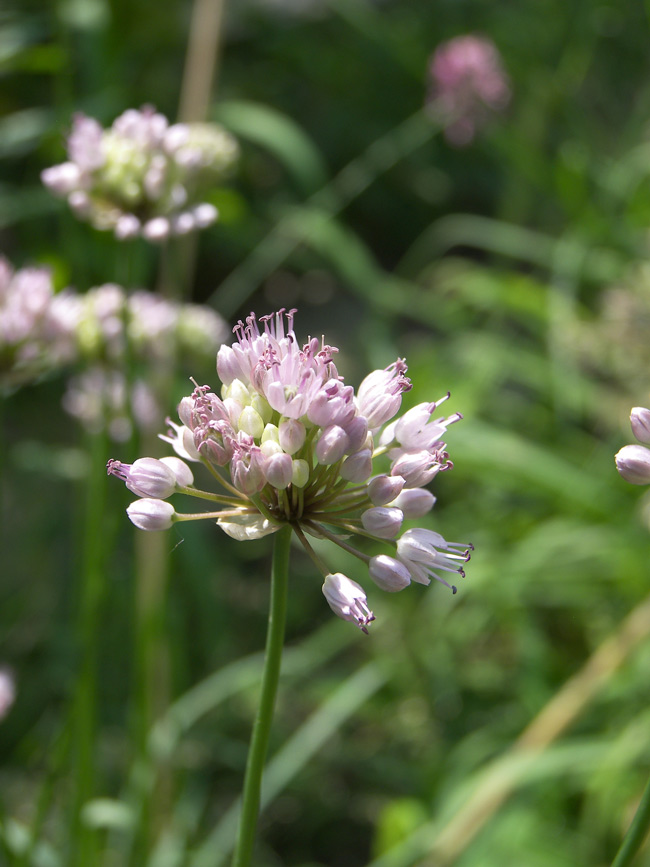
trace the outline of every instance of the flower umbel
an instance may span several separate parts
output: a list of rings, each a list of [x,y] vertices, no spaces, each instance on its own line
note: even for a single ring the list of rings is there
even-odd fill
[[[431,509],[436,499],[422,487],[451,466],[443,439],[449,426],[463,417],[457,413],[444,418],[437,409],[449,396],[413,407],[394,422],[404,392],[411,388],[403,359],[366,377],[357,393],[343,381],[335,365],[336,348],[312,337],[301,347],[293,331],[294,310],[280,312],[257,319],[253,313],[234,328],[236,339],[232,345],[222,345],[217,355],[217,369],[222,385],[219,395],[203,384],[182,400],[178,408],[181,425],[169,420],[171,431],[162,438],[171,444],[180,459],[203,463],[220,487],[219,493],[196,489],[191,474],[150,459],[141,459],[131,466],[110,460],[107,470],[125,481],[130,490],[145,498],[128,507],[131,520],[142,529],[165,529],[177,521],[211,518],[229,535],[238,540],[256,539],[289,525],[325,578],[323,592],[334,613],[357,624],[363,631],[374,618],[362,587],[342,574],[329,572],[309,543],[309,537],[329,540],[366,563],[371,577],[381,589],[394,593],[414,581],[428,585],[431,577],[454,589],[440,573],[464,574],[463,565],[470,557],[471,546],[450,543],[437,533],[423,529],[408,530],[399,536],[405,518],[421,517]],[[166,498],[176,491],[213,502],[216,511],[187,514],[176,512]],[[349,543],[351,535],[380,542],[391,551],[371,557]],[[383,459],[386,463],[384,473],[378,466]]]
[[[230,171],[238,156],[238,147],[234,138],[217,124],[169,124],[166,118],[148,105],[139,110],[131,109],[121,114],[107,130],[94,119],[78,113],[74,118],[72,130],[67,141],[68,161],[42,171],[42,181],[55,195],[66,198],[74,212],[100,229],[111,229],[119,240],[140,236],[152,242],[162,242],[172,235],[184,235],[211,225],[218,217],[217,209],[211,204],[200,200],[204,189],[222,180]]]

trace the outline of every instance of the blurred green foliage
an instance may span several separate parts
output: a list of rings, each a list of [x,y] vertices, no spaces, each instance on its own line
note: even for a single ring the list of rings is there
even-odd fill
[[[471,540],[477,547],[458,595],[415,585],[397,596],[371,594],[379,622],[368,639],[331,617],[312,566],[298,549],[293,553],[287,651],[277,713],[258,860],[260,867],[459,865],[549,867],[610,864],[650,771],[647,694],[650,626],[549,747],[516,768],[499,764],[521,732],[648,593],[649,499],[617,478],[612,454],[630,438],[628,408],[650,402],[648,354],[650,183],[650,7],[639,2],[525,0],[510,5],[478,0],[250,0],[227,5],[217,91],[209,113],[240,137],[243,153],[239,176],[216,200],[223,219],[200,238],[191,299],[212,304],[230,319],[287,305],[299,307],[298,332],[322,334],[341,348],[340,371],[355,384],[372,368],[406,355],[414,386],[409,403],[437,398],[448,389],[465,419],[448,432],[454,470],[436,479],[437,504],[429,524],[451,540]],[[165,685],[144,733],[137,695],[143,690],[133,557],[134,534],[123,513],[128,497],[117,483],[106,488],[99,621],[95,777],[80,822],[94,840],[85,867],[198,867],[226,863],[257,688],[265,622],[270,548],[267,540],[238,544],[211,527],[187,525],[164,536],[171,574],[155,639],[164,646]],[[64,383],[51,379],[13,393],[2,401],[2,580],[0,584],[0,662],[14,669],[18,701],[0,725],[1,864],[60,866],[81,863],[76,853],[74,708],[83,665],[82,543],[88,458],[83,434],[59,407]],[[111,238],[79,223],[40,186],[39,171],[61,159],[72,112],[82,109],[107,124],[126,108],[152,102],[172,119],[176,113],[192,4],[146,0],[23,0],[0,10],[0,227],[2,251],[16,264],[52,265],[58,286],[88,287],[125,277],[124,251]],[[513,103],[471,146],[454,150],[423,111],[428,59],[439,42],[463,32],[481,32],[495,40],[512,81]],[[448,861],[435,846],[485,776],[513,796],[489,808],[477,835],[457,840]],[[158,256],[139,242],[130,247],[132,285],[156,286]],[[358,566],[346,553],[323,546],[326,563],[359,579]],[[186,371],[169,390],[169,411],[187,388]]]

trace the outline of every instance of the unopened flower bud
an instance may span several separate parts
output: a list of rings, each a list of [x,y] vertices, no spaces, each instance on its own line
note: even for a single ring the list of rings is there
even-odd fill
[[[631,412],[630,419],[633,434],[640,443],[650,444],[650,409],[642,407],[634,407]]]
[[[253,409],[257,411],[265,424],[267,424],[272,419],[273,411],[265,398],[256,392],[251,395],[251,405]]]
[[[249,390],[241,380],[235,379],[229,386],[225,387],[223,395],[224,399],[230,398],[238,402],[243,407],[251,404],[251,395]]]
[[[623,479],[632,484],[641,485],[650,484],[650,450],[644,446],[638,445],[626,445],[615,456],[616,467]]]
[[[424,516],[432,509],[436,499],[432,493],[426,489],[422,488],[410,488],[402,491],[394,500],[390,502],[390,505],[400,509],[403,513],[406,519],[418,518]]]
[[[160,531],[168,529],[172,526],[175,513],[174,507],[168,502],[164,500],[151,498],[143,498],[131,503],[126,510],[129,518],[137,528],[148,531]]]
[[[305,441],[306,435],[306,430],[303,423],[295,419],[283,419],[279,425],[279,441],[284,451],[291,455],[293,455],[301,449]]]
[[[171,456],[160,458],[161,462],[167,466],[171,470],[175,477],[178,485],[185,487],[193,485],[194,480],[192,472],[185,462],[176,457]]]
[[[258,412],[251,406],[245,406],[238,420],[238,428],[256,439],[260,438],[264,430],[264,421]]]
[[[371,502],[376,506],[382,506],[392,502],[401,491],[405,483],[403,478],[399,475],[389,476],[384,474],[376,477],[368,484],[368,492]]]
[[[141,228],[140,220],[133,214],[123,214],[118,218],[114,232],[116,237],[120,240],[125,240],[136,237],[139,235]]]
[[[279,454],[284,454],[283,450],[279,443],[270,439],[261,443],[260,448],[262,453],[265,457],[269,458],[274,455]]]
[[[375,619],[373,614],[368,607],[366,594],[362,587],[341,573],[334,573],[326,576],[322,589],[324,595],[330,607],[335,614],[344,620],[357,623],[360,629],[367,633],[367,625]]]
[[[365,530],[372,534],[381,538],[394,538],[400,530],[403,520],[403,513],[398,508],[384,507],[373,507],[362,513],[361,518],[362,524]]]
[[[411,583],[411,576],[407,567],[396,559],[386,555],[379,555],[372,558],[369,563],[369,572],[370,576],[380,588],[388,592],[396,592],[402,590]]]
[[[172,469],[158,459],[146,457],[137,460],[131,465],[110,459],[107,465],[107,471],[109,475],[114,475],[123,480],[127,488],[137,495],[143,497],[151,497],[157,499],[165,499],[173,494],[177,485],[176,477]]]
[[[351,454],[360,450],[365,446],[368,436],[368,422],[363,416],[357,415],[345,427],[349,440],[348,453]]]
[[[347,457],[341,466],[340,475],[345,480],[355,483],[360,483],[366,481],[372,473],[372,452],[366,449],[357,452]]]
[[[304,459],[294,459],[292,462],[292,485],[298,488],[302,488],[308,483],[310,472],[309,465]]]
[[[345,431],[340,427],[336,425],[332,425],[324,429],[316,445],[316,456],[320,464],[330,465],[335,463],[340,460],[347,451],[349,444],[349,438]]]
[[[278,428],[275,424],[267,423],[262,434],[261,439],[261,443],[263,444],[270,441],[280,444],[279,433]]]
[[[293,469],[293,462],[290,455],[283,452],[272,456],[268,460],[265,467],[265,473],[267,481],[276,489],[283,490],[287,488],[292,481]]]
[[[194,208],[192,213],[197,227],[202,228],[206,228],[215,222],[218,218],[218,209],[209,203],[201,203]]]

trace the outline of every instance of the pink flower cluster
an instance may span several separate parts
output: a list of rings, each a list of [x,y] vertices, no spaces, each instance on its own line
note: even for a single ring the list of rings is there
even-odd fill
[[[510,100],[510,86],[498,50],[491,40],[478,35],[462,35],[442,44],[436,49],[430,64],[431,99],[441,113],[445,124],[445,136],[452,145],[460,147],[470,143],[491,113],[503,110]]]
[[[335,365],[336,348],[314,337],[299,345],[293,326],[294,311],[283,311],[258,319],[253,314],[235,327],[236,342],[221,347],[217,355],[217,371],[222,384],[220,395],[200,385],[178,405],[180,424],[169,421],[171,429],[165,438],[183,460],[203,463],[223,489],[218,493],[197,489],[162,462],[147,458],[130,466],[111,460],[107,470],[123,479],[141,498],[126,510],[134,524],[144,530],[165,530],[177,521],[211,518],[230,536],[239,540],[259,538],[289,524],[326,579],[322,590],[334,612],[364,629],[373,618],[361,586],[344,575],[329,572],[309,543],[308,538],[327,539],[366,562],[370,577],[385,591],[399,591],[414,581],[428,585],[432,576],[448,586],[444,573],[462,574],[471,546],[450,543],[437,533],[422,528],[403,531],[404,520],[423,517],[433,506],[436,498],[424,487],[440,472],[452,468],[443,439],[448,427],[462,417],[457,413],[443,418],[437,408],[449,398],[417,405],[396,419],[404,392],[411,388],[403,359],[368,375],[357,390],[345,384]],[[180,514],[166,500],[175,490],[214,502],[220,509],[196,514]],[[350,534],[384,543],[392,549],[391,554],[367,555],[349,543]]]
[[[183,235],[207,227],[217,219],[217,210],[211,203],[200,201],[206,188],[222,181],[231,170],[238,156],[238,147],[234,138],[219,126],[212,124],[169,124],[166,118],[148,105],[139,110],[130,109],[118,117],[109,129],[104,130],[95,119],[79,114],[74,117],[72,130],[67,143],[69,161],[43,170],[42,180],[54,194],[65,198],[78,216],[91,222],[96,228],[112,230],[119,239],[141,236],[152,242],[162,242],[171,235]]]

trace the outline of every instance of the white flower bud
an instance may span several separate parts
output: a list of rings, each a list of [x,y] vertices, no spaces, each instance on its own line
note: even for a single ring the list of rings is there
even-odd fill
[[[361,518],[362,524],[366,531],[381,538],[394,538],[400,530],[403,519],[403,513],[398,508],[382,507],[373,507],[362,513]]]
[[[175,514],[174,507],[168,502],[164,500],[151,498],[143,498],[131,503],[126,510],[129,518],[137,528],[148,531],[159,531],[169,529],[172,525]]]
[[[634,407],[631,412],[630,418],[633,434],[640,443],[650,444],[650,409],[642,407]]]
[[[340,427],[336,425],[331,425],[323,430],[316,445],[316,456],[320,464],[330,465],[335,463],[341,459],[347,451],[349,444],[349,439],[345,431]]]
[[[310,470],[308,463],[302,459],[294,459],[292,462],[292,485],[298,488],[303,488],[309,480]]]
[[[650,484],[650,450],[644,446],[638,445],[626,445],[615,456],[616,467],[623,479],[632,484],[641,485]]]
[[[390,476],[383,474],[373,479],[368,485],[368,492],[371,502],[376,506],[382,506],[387,504],[394,500],[396,496],[400,493],[405,483],[404,479],[398,475]]]
[[[265,457],[269,458],[274,455],[279,454],[284,454],[284,453],[279,443],[269,439],[261,444],[260,448],[262,453]]]
[[[264,430],[264,422],[261,416],[252,406],[245,406],[240,415],[238,421],[238,429],[257,439],[261,437]]]
[[[406,519],[410,519],[422,517],[432,509],[436,499],[432,493],[426,489],[422,488],[410,488],[402,491],[394,500],[390,502],[390,505],[400,509],[403,513]]]
[[[267,423],[262,434],[261,439],[261,443],[265,443],[270,441],[274,442],[279,445],[279,433],[278,428],[275,424]]]
[[[223,395],[224,399],[230,398],[238,402],[243,407],[251,404],[251,395],[248,388],[246,386],[241,380],[235,379],[230,385],[226,387]]]
[[[273,411],[268,402],[264,397],[256,392],[251,394],[251,406],[259,413],[265,425],[272,419]]]
[[[293,471],[293,462],[290,455],[283,452],[272,456],[268,460],[265,466],[265,473],[267,481],[276,489],[283,490],[287,488],[292,481]]]
[[[370,476],[372,472],[372,452],[366,449],[355,453],[347,457],[341,466],[340,475],[345,480],[355,483],[360,483],[366,481]]]
[[[402,590],[411,583],[411,576],[407,567],[396,559],[386,555],[379,555],[372,558],[369,563],[369,572],[370,576],[380,588],[388,592],[396,592]]]
[[[279,441],[284,451],[291,455],[293,455],[301,449],[305,441],[306,435],[306,430],[303,423],[295,419],[282,419],[279,425]]]

